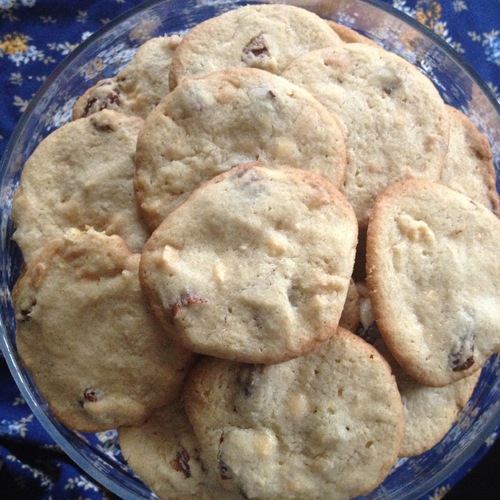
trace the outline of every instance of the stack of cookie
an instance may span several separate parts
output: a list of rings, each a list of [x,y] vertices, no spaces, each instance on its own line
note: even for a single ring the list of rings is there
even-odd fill
[[[371,491],[384,480],[398,458],[423,453],[441,439],[471,395],[485,360],[500,349],[500,273],[495,244],[500,236],[499,204],[489,143],[464,114],[446,105],[431,82],[412,65],[353,31],[297,7],[275,4],[242,7],[202,23],[183,36],[160,37],[143,44],[130,64],[114,77],[97,83],[76,102],[72,121],[46,137],[27,162],[13,203],[14,237],[24,255],[25,269],[14,290],[19,354],[55,415],[69,427],[90,433],[117,427],[123,454],[134,471],[162,498],[351,498]]]

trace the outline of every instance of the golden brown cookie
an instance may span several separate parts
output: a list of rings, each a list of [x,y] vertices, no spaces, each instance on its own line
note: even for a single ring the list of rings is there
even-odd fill
[[[174,52],[182,38],[176,35],[152,38],[139,47],[131,61],[113,77],[100,80],[83,94],[77,101],[73,109],[73,119],[85,117],[104,109],[111,109],[129,115],[133,115],[145,118],[149,113],[169,91],[168,78],[171,60]]]
[[[381,48],[361,43],[345,43],[311,52],[297,59],[283,72],[282,76],[310,91],[313,95],[343,122],[347,149],[347,166],[343,192],[354,208],[361,228],[366,227],[373,203],[378,193],[394,182],[408,178],[439,179],[448,149],[449,119],[445,104],[431,81],[406,60]]]
[[[207,20],[192,28],[184,37],[173,57],[170,69],[170,88],[174,88],[187,77],[199,76],[232,67],[250,67],[262,69],[279,75],[296,57],[313,50],[342,42],[337,34],[317,15],[304,9],[290,5],[280,4],[269,4],[244,6]]]
[[[140,118],[126,116],[115,111],[104,110],[86,118],[67,123],[46,137],[39,145],[27,161],[22,172],[20,184],[13,201],[12,218],[16,225],[14,239],[21,249],[25,260],[30,260],[47,241],[62,236],[68,228],[84,229],[89,226],[110,235],[115,234],[123,238],[135,253],[141,250],[150,233],[140,214],[134,195],[133,180],[135,172],[134,159],[137,137],[143,122]]]
[[[282,165],[316,171],[340,188],[344,179],[346,159],[344,140],[337,122],[320,103],[306,91],[282,78],[261,70],[249,68],[237,68],[213,73],[204,77],[186,80],[167,97],[146,120],[139,136],[137,146],[135,188],[141,211],[152,229],[156,228],[168,214],[202,183],[240,163],[258,161],[270,166]]]
[[[202,455],[199,443],[186,414],[182,402],[178,399],[173,402],[156,410],[143,425],[136,427],[122,427],[118,430],[119,442],[122,453],[128,464],[134,471],[160,498],[169,499],[230,500],[232,497],[218,485],[215,471],[208,471],[208,466]]]
[[[171,337],[195,352],[244,362],[275,363],[305,354],[334,333],[345,302],[353,265],[357,231],[354,213],[342,194],[322,177],[309,171],[288,168],[270,169],[257,164],[243,164],[232,169],[204,184],[165,219],[145,245],[142,255],[140,271],[141,282],[153,310]]]
[[[219,484],[227,490],[248,498],[284,498],[305,500],[323,498],[349,499],[370,491],[382,482],[395,462],[403,436],[404,419],[402,402],[389,366],[382,356],[371,346],[347,330],[339,329],[335,335],[308,355],[275,365],[249,365],[211,358],[204,360],[191,371],[183,391],[185,407],[208,464],[218,472]]]
[[[334,30],[341,39],[343,41],[347,43],[364,43],[368,45],[377,46],[379,45],[369,38],[363,35],[351,28],[345,25],[336,22],[331,20],[326,20],[327,24]]]
[[[17,323],[16,338],[20,358],[30,372],[40,392],[57,418],[67,426],[85,432],[96,432],[122,425],[139,425],[157,408],[174,399],[178,394],[187,371],[194,356],[167,337],[149,310],[140,287],[138,273],[140,254],[132,254],[119,236],[107,236],[92,230],[84,233],[73,228],[60,238],[47,243],[40,254],[27,265],[26,271],[14,288],[13,297]]]
[[[497,257],[500,234],[500,220],[486,207],[441,184],[419,180],[407,180],[393,185],[384,191],[376,201],[368,228],[367,249],[367,282],[376,322],[390,351],[407,373],[424,385],[443,386],[464,378],[480,369],[489,356],[500,351],[500,288],[500,262]]]
[[[465,194],[476,201],[483,204],[497,215],[500,215],[500,207],[499,196],[496,190],[496,174],[493,162],[493,155],[487,137],[481,133],[466,114],[448,105],[447,110],[450,115],[450,143],[444,167],[441,176],[441,182],[456,190]]]
[[[380,338],[374,345],[388,361],[391,365],[403,403],[405,414],[405,429],[403,442],[399,453],[399,457],[409,457],[418,455],[427,451],[436,446],[451,428],[459,413],[471,397],[481,374],[481,369],[467,377],[442,387],[430,387],[421,384],[409,376],[394,359]]]
[[[373,345],[381,353],[391,366],[403,402],[405,417],[405,429],[403,442],[399,453],[400,457],[416,456],[429,450],[437,444],[451,428],[461,410],[467,403],[472,395],[481,373],[481,369],[466,378],[442,387],[433,387],[422,385],[408,375],[396,361],[385,344],[375,322],[368,293],[364,284],[360,283],[358,287],[360,295],[361,322],[358,334]]]

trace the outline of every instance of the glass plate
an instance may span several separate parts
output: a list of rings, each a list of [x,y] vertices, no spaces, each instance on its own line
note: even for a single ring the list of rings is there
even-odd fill
[[[22,265],[22,258],[11,238],[13,230],[10,215],[13,194],[17,186],[23,165],[37,145],[46,135],[70,119],[73,104],[84,91],[99,79],[112,76],[130,61],[138,46],[149,38],[166,34],[182,34],[201,21],[247,3],[288,3],[308,8],[325,17],[342,23],[357,30],[413,63],[434,82],[446,102],[464,111],[489,138],[493,151],[496,171],[500,171],[500,107],[486,85],[464,61],[436,35],[399,11],[377,1],[359,0],[248,2],[224,0],[165,0],[145,2],[118,18],[90,37],[69,56],[48,79],[32,101],[19,122],[7,147],[0,166],[1,180],[0,191],[1,209],[0,232],[0,345],[13,376],[32,411],[51,436],[74,461],[94,479],[115,494],[125,499],[155,498],[152,494],[124,463],[117,442],[116,430],[90,435],[71,431],[57,421],[40,395],[29,374],[20,363],[15,345],[15,323],[11,300],[11,291]],[[498,357],[494,357],[487,363],[471,400],[460,414],[457,422],[441,442],[430,451],[414,458],[400,460],[384,483],[365,498],[374,499],[401,499],[418,498],[430,492],[473,456],[489,435],[495,430],[500,418],[500,365]]]

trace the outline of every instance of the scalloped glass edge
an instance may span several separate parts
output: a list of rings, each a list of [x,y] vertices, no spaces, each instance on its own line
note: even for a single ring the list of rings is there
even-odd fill
[[[54,440],[78,466],[104,487],[122,498],[156,498],[127,467],[105,453],[94,449],[90,443],[92,438],[70,430],[58,422],[38,394],[30,375],[22,367],[15,350],[12,317],[10,291],[19,270],[20,257],[10,238],[13,228],[9,218],[12,198],[24,160],[51,129],[44,120],[32,125],[38,133],[32,133],[28,141],[26,129],[39,107],[47,107],[59,90],[56,84],[72,66],[84,65],[88,53],[99,49],[107,43],[111,46],[142,23],[149,23],[154,17],[153,12],[172,9],[176,12],[181,11],[190,19],[197,13],[205,18],[246,3],[287,3],[307,8],[359,31],[414,63],[436,83],[445,100],[466,112],[491,141],[497,174],[500,170],[500,105],[489,88],[472,68],[438,36],[402,12],[377,0],[336,0],[328,1],[300,0],[295,1],[243,2],[224,0],[191,2],[179,0],[149,0],[129,10],[93,34],[65,59],[49,77],[31,101],[21,118],[8,144],[0,165],[1,179],[1,206],[0,235],[2,239],[0,303],[2,307],[0,346],[15,381],[36,417]],[[399,459],[396,469],[382,485],[364,498],[386,498],[393,493],[399,498],[415,498],[430,492],[448,478],[450,474],[467,461],[496,429],[500,418],[500,360],[496,355],[487,363],[470,403],[462,411],[456,424],[437,446],[419,457],[417,469],[407,471],[411,478],[428,463],[433,463],[436,454],[444,453],[444,464],[431,478],[411,487],[404,481],[397,490],[391,488],[391,478],[401,475],[415,459]],[[463,93],[458,86],[454,94],[447,95],[448,88],[440,83],[440,78],[446,78],[450,68],[458,70],[463,78],[461,85],[469,85],[472,96]],[[447,444],[457,433],[472,439],[458,440],[461,446],[445,453]],[[484,412],[477,412],[476,402],[484,403],[483,398],[491,403]],[[17,153],[22,161],[14,161],[18,146],[27,142],[28,147]],[[124,59],[113,66],[115,72],[128,61]],[[170,30],[157,33],[153,27],[150,36],[174,32]],[[104,75],[96,71],[93,82]],[[52,114],[56,116],[56,111],[48,107]],[[136,39],[135,49],[141,42]],[[419,54],[425,44],[427,49]],[[440,67],[446,61],[447,67]]]

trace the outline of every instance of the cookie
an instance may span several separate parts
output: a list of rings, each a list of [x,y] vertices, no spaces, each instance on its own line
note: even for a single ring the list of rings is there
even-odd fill
[[[215,472],[210,473],[200,451],[200,446],[180,400],[180,399],[155,411],[141,427],[122,427],[118,429],[119,444],[123,455],[128,464],[141,479],[150,487],[153,492],[161,498],[170,499],[192,499],[223,500],[232,498],[217,484]]]
[[[403,436],[404,419],[402,403],[389,365],[374,348],[347,330],[339,329],[333,337],[306,356],[275,365],[249,365],[211,358],[202,360],[189,375],[183,390],[186,411],[200,442],[207,463],[217,471],[221,486],[246,498],[288,499],[352,498],[372,490],[385,478],[396,459]]]
[[[283,165],[317,171],[339,188],[344,179],[346,155],[343,137],[337,121],[308,92],[273,74],[253,68],[239,68],[226,70],[195,79],[186,80],[167,96],[145,122],[138,139],[136,160],[137,170],[135,181],[136,195],[144,217],[153,229],[200,184],[241,162],[260,161],[268,166]]]
[[[346,43],[312,52],[296,59],[281,75],[308,90],[344,123],[347,152],[347,167],[343,192],[354,208],[361,228],[366,227],[375,197],[386,187],[394,182],[408,178],[421,178],[438,181],[447,153],[449,134],[449,118],[445,105],[438,92],[430,80],[404,59],[381,48],[361,43]]]
[[[288,168],[270,169],[258,164],[245,164],[235,167],[204,184],[164,220],[145,245],[142,255],[140,271],[141,283],[154,312],[172,338],[197,353],[250,363],[276,363],[305,354],[334,333],[346,299],[355,252],[357,227],[354,213],[342,194],[322,177],[309,171]]]
[[[326,20],[327,24],[335,31],[342,41],[346,43],[363,43],[377,47],[378,45],[376,42],[347,26],[336,22],[332,20]]]
[[[448,105],[447,109],[451,117],[450,124],[450,140],[448,152],[441,176],[441,181],[450,187],[463,193],[492,210],[496,215],[500,215],[500,209],[499,196],[496,190],[496,174],[493,162],[493,155],[487,137],[479,131],[467,115]]]
[[[337,34],[317,15],[304,9],[289,5],[247,5],[202,22],[190,30],[185,36],[174,54],[170,68],[170,89],[175,88],[184,78],[202,75],[232,67],[253,67],[279,74],[297,57],[312,50],[341,43]]]
[[[500,221],[488,208],[441,184],[419,180],[408,180],[391,186],[378,197],[368,229],[367,246],[367,283],[376,321],[387,347],[407,373],[422,384],[432,386],[443,386],[472,374],[482,366],[489,356],[500,351],[500,333],[498,326],[500,319],[500,263],[497,257],[500,234]]]
[[[409,457],[418,455],[429,450],[439,443],[450,429],[457,418],[458,414],[470,399],[480,377],[481,369],[467,377],[442,387],[431,387],[423,385],[411,378],[397,363],[380,338],[374,345],[391,365],[403,403],[405,411],[405,429],[403,442],[399,453],[400,457]]]
[[[114,77],[102,79],[84,93],[77,101],[73,109],[73,119],[85,117],[104,109],[111,109],[129,115],[145,118],[149,113],[169,91],[168,78],[171,60],[174,52],[182,38],[176,35],[152,38],[140,46],[131,61],[120,71]]]
[[[53,132],[42,141],[25,164],[18,189],[13,199],[12,218],[17,227],[13,237],[21,249],[25,260],[31,259],[45,242],[63,235],[66,229],[73,227],[80,229],[90,226],[108,234],[116,234],[123,238],[133,251],[140,251],[150,233],[141,216],[134,197],[133,179],[135,171],[134,159],[137,136],[143,123],[140,118],[126,116],[111,110],[104,110],[87,118],[68,123]]]
[[[429,450],[437,444],[451,428],[456,419],[459,412],[467,403],[471,397],[482,371],[480,370],[465,378],[442,387],[431,387],[423,385],[411,378],[396,361],[386,346],[377,328],[368,294],[364,284],[358,284],[360,296],[360,310],[362,311],[359,334],[373,345],[381,353],[391,366],[402,400],[405,412],[405,428],[403,442],[399,453],[400,457],[409,457],[418,455]]]
[[[96,432],[122,425],[140,425],[152,411],[177,397],[184,378],[193,358],[192,354],[170,340],[150,313],[140,287],[138,273],[140,255],[132,254],[122,239],[117,236],[107,236],[92,230],[84,232],[74,229],[45,245],[42,252],[27,265],[25,272],[14,288],[13,297],[17,325],[16,336],[18,352],[23,363],[31,373],[40,392],[57,418],[64,424],[74,429],[86,432]]]

